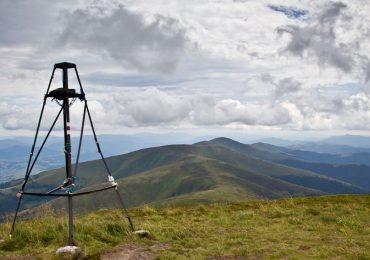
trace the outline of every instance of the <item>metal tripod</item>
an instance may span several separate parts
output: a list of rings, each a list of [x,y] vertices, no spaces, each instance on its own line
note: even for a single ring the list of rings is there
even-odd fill
[[[23,196],[27,195],[32,196],[43,196],[66,197],[68,205],[68,220],[69,234],[68,245],[75,245],[73,234],[73,197],[107,190],[114,189],[132,230],[135,231],[133,224],[117,187],[118,186],[113,177],[101,150],[100,145],[98,141],[88,105],[78,73],[76,65],[72,63],[64,62],[55,64],[51,76],[44,99],[34,139],[29,158],[24,180],[21,189],[17,194],[18,200],[16,211],[13,220],[10,233],[10,238],[13,235],[16,221]],[[66,178],[62,185],[44,193],[30,192],[26,192],[25,189],[33,168],[43,148],[59,117],[63,111],[64,150],[65,156],[65,162]],[[86,115],[87,114],[97,148],[103,162],[108,175],[108,179],[111,185],[103,188],[81,192],[74,192],[75,178],[77,174],[85,123]],[[70,99],[74,100],[78,99],[84,103],[84,108],[76,161],[73,173],[72,172],[71,141],[70,118]],[[61,108],[58,113],[42,143],[35,157],[33,157],[43,115],[46,103],[48,98],[55,100],[60,104]],[[74,69],[80,88],[80,93],[76,93],[75,89],[70,89],[68,85],[68,69]],[[49,91],[56,69],[61,69],[63,77],[63,87]],[[63,189],[65,193],[54,193]]]

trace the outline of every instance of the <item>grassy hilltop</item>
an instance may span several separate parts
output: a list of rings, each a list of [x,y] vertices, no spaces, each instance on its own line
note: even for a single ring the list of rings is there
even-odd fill
[[[298,198],[293,198],[265,201],[265,200],[190,206],[156,208],[144,206],[130,210],[136,227],[149,230],[153,236],[149,238],[137,238],[130,233],[125,219],[120,210],[101,210],[77,217],[75,221],[75,239],[84,251],[86,258],[95,259],[114,254],[108,252],[121,245],[141,248],[141,253],[162,259],[265,259],[325,259],[329,258],[342,259],[370,259],[370,195],[339,195]],[[39,208],[39,216],[31,220],[18,222],[13,240],[6,239],[0,246],[0,258],[23,256],[46,259],[53,258],[56,248],[65,245],[67,240],[67,226],[66,217],[57,216],[48,210]],[[11,223],[0,224],[0,240],[7,236]]]

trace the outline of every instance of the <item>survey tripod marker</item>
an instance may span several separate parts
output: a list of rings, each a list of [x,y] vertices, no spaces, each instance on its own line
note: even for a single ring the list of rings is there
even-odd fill
[[[24,179],[21,189],[17,194],[18,201],[11,228],[10,235],[10,239],[13,235],[17,218],[20,208],[23,196],[37,196],[66,197],[68,205],[68,246],[74,246],[76,244],[73,237],[73,197],[114,189],[118,200],[122,207],[131,229],[134,233],[134,227],[124,202],[118,190],[118,186],[113,177],[103,154],[99,143],[97,137],[88,105],[78,72],[75,64],[67,62],[62,62],[54,65],[47,89],[44,99],[35,134],[30,154]],[[42,192],[27,192],[26,186],[36,162],[38,158],[57,122],[61,114],[63,114],[64,149],[65,159],[65,165],[66,177],[62,184],[48,191]],[[79,162],[86,118],[89,122],[97,148],[99,154],[104,165],[108,178],[109,185],[98,189],[75,192],[75,185]],[[71,136],[70,119],[70,105],[77,99],[84,103],[77,155],[73,171],[72,170]],[[35,156],[34,154],[40,129],[41,122],[45,111],[46,103],[48,99],[57,102],[61,107]],[[62,70],[62,75],[63,87],[49,91],[54,77],[56,69]],[[68,72],[70,69],[74,70],[76,75],[79,87],[79,93],[74,89],[69,88]]]

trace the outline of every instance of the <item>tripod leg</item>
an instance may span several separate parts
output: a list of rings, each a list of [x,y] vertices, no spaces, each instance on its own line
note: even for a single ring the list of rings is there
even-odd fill
[[[14,230],[17,217],[20,207],[22,198],[23,196],[21,195],[18,200],[18,202],[15,214],[13,220],[10,233],[9,236],[11,238],[12,238]]]
[[[29,159],[25,176],[24,181],[21,188],[21,192],[23,192],[30,176],[32,170],[44,146],[60,115],[63,109],[63,106],[60,110],[52,125],[47,134],[32,164],[31,165],[34,150],[37,139],[41,121],[44,110],[45,104],[45,99],[44,101],[37,128],[37,129],[34,140]],[[20,206],[21,205],[22,195],[21,195],[18,200],[18,201],[16,212],[13,221],[10,233],[10,237],[13,235],[15,224]]]
[[[87,103],[86,99],[85,101],[85,106],[90,123],[94,137],[95,141],[97,146],[98,152],[101,156],[101,158],[107,171],[109,176],[113,176],[112,175],[105,159],[102,152],[98,141],[97,138],[91,116]],[[124,210],[126,217],[130,225],[132,231],[134,232],[135,230],[132,222],[127,209],[126,208],[123,200],[117,188],[115,190],[121,205]]]
[[[136,231],[135,230],[129,214],[127,208],[126,208],[122,198],[118,190],[116,188],[115,190],[121,205],[124,210],[125,214],[126,217],[130,225],[132,232]]]
[[[36,131],[33,143],[30,154],[26,172],[25,179],[25,180],[22,186],[22,191],[24,190],[30,173],[32,170],[32,166],[30,170],[30,168],[33,155],[39,132],[42,119],[43,116],[46,103],[46,97],[49,92],[50,88],[54,75],[56,69],[54,66],[49,82],[46,93],[44,97],[42,108],[40,113]],[[43,148],[40,148],[40,152],[41,150]]]
[[[24,182],[23,182],[21,190],[23,191],[28,180],[30,173],[30,167],[35,147],[37,140],[41,122],[43,115],[46,103],[46,97],[44,97],[44,99],[43,103],[38,122],[37,129],[35,135],[28,162],[27,166],[27,170],[26,170]],[[11,239],[13,234],[17,217],[20,207],[22,199],[22,195],[18,198],[18,202],[15,214],[13,220],[11,230],[9,235]],[[54,76],[55,68],[54,68],[52,72],[52,73],[45,96],[48,94],[51,84],[52,80]]]

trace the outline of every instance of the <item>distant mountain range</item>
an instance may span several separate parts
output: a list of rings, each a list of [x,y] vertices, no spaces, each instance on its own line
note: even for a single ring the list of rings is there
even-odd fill
[[[321,143],[325,144],[344,145],[355,147],[369,148],[370,146],[370,137],[366,136],[354,135],[345,135],[343,136],[335,136],[327,138],[321,141]]]
[[[317,142],[307,141],[298,141],[275,138],[254,139],[254,143],[260,142],[270,144],[281,147],[289,148],[293,150],[316,153],[310,155],[318,157],[314,160],[325,163],[343,164],[352,163],[369,165],[370,153],[370,137],[365,136],[347,135],[327,138]],[[98,137],[102,148],[106,156],[110,156],[122,154],[145,148],[176,143],[187,144],[211,139],[207,136],[199,137],[195,137],[189,134],[157,134],[144,133],[132,135],[102,135]],[[24,177],[25,170],[33,138],[29,137],[18,137],[16,138],[0,139],[0,185],[5,182]],[[64,161],[63,154],[63,137],[51,136],[46,145],[35,168],[35,172],[56,168],[62,165]],[[87,161],[99,158],[92,136],[85,136],[83,141],[81,161]],[[242,136],[235,136],[234,140],[251,143],[254,137]],[[72,154],[76,156],[76,149],[78,142],[78,138],[72,138]],[[325,155],[325,159],[320,161],[321,153],[335,155],[328,161],[330,155]],[[43,140],[40,136],[38,144]]]
[[[349,155],[355,153],[361,153],[365,152],[370,153],[370,136],[348,135],[344,135],[342,136],[335,136],[327,138],[317,141],[288,140],[279,138],[264,138],[255,140],[254,143],[261,142],[271,144],[277,146],[288,147],[292,149],[299,150],[310,151],[320,153],[327,153],[334,154]]]
[[[107,162],[119,185],[120,190],[128,205],[135,206],[144,203],[149,203],[157,205],[190,204],[202,202],[233,201],[262,198],[277,198],[291,196],[306,196],[328,194],[359,193],[370,193],[370,166],[363,164],[354,163],[357,159],[353,157],[342,157],[338,155],[307,152],[261,143],[249,145],[226,138],[217,138],[210,141],[204,141],[189,145],[170,145],[143,149],[125,154],[107,158]],[[76,184],[78,190],[87,190],[104,185],[108,185],[104,167],[100,160],[84,162],[80,164]],[[91,195],[76,197],[75,206],[80,211],[88,211],[103,207],[114,207],[118,206],[113,192],[109,191]],[[29,181],[28,191],[47,191],[61,184],[65,177],[64,169],[56,169],[38,174]],[[0,214],[13,211],[15,207],[16,199],[15,194],[20,188],[21,180],[17,180],[3,184],[0,190]],[[32,208],[45,201],[38,198],[27,197],[24,201],[24,208]],[[51,206],[59,208],[65,206],[65,200],[58,199],[49,202]],[[349,163],[338,164],[341,158],[345,158]]]
[[[103,135],[99,136],[99,141],[105,156],[110,156],[117,155],[145,148],[174,143],[175,139],[179,143],[184,143],[189,144],[193,142],[193,138],[187,135],[167,134],[137,134],[135,135]],[[34,139],[30,137],[18,137],[14,138],[4,139],[0,140],[0,184],[16,179],[24,177],[30,151]],[[33,172],[37,173],[44,170],[53,169],[62,166],[64,162],[63,143],[63,137],[51,136],[48,140],[42,152]],[[97,151],[96,144],[91,135],[86,135],[83,139],[80,161],[87,161],[101,158]],[[79,139],[77,138],[72,138],[72,150],[73,160],[75,160]],[[37,143],[38,145],[35,150],[34,155],[36,155],[38,148],[44,139],[40,136]]]

